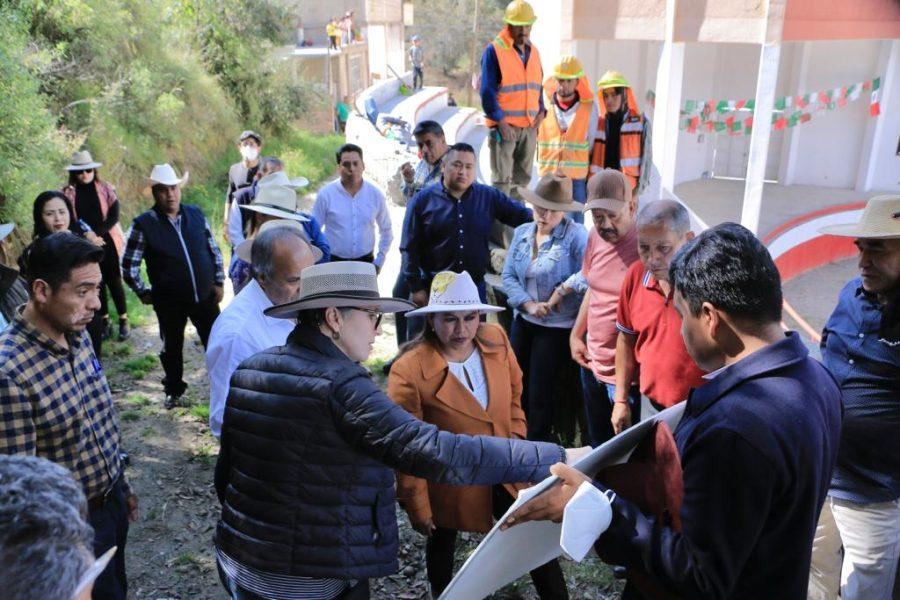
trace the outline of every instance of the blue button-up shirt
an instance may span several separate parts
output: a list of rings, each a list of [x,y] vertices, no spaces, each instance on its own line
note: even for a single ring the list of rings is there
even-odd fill
[[[587,285],[585,279],[580,275],[588,234],[584,226],[564,218],[538,250],[537,257],[532,258],[536,229],[535,223],[527,223],[516,228],[506,259],[502,275],[504,290],[508,298],[507,303],[517,311],[528,301],[547,302],[556,287],[564,283],[576,292],[564,296],[558,310],[543,318],[524,316],[527,320],[542,326],[559,327],[571,327],[574,323]],[[526,275],[530,265],[538,296],[533,298],[526,288]]]
[[[514,227],[532,220],[531,210],[492,187],[475,182],[458,200],[451,195],[441,183],[425,187],[411,199],[406,211],[401,241],[401,251],[406,262],[405,276],[413,293],[427,289],[434,275],[447,269],[457,272],[467,270],[477,284],[482,282],[490,260],[489,240],[494,219]]]
[[[848,282],[840,293],[838,305],[824,327],[822,346],[823,361],[840,384],[845,411],[838,459],[832,478],[830,495],[857,503],[873,503],[897,500],[900,495],[900,344],[880,338],[878,334],[884,309],[875,298],[863,291],[860,278]]]

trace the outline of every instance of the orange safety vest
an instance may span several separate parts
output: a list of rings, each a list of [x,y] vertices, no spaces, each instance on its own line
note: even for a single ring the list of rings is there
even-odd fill
[[[527,64],[523,65],[521,58],[515,49],[507,28],[504,28],[492,42],[501,72],[501,79],[497,95],[498,102],[508,124],[521,128],[530,127],[538,114],[540,107],[541,82],[543,77],[540,59],[536,46],[531,45]],[[485,122],[490,127],[496,126],[496,122],[486,118]]]
[[[575,115],[566,131],[561,130],[558,114],[561,110],[553,99],[558,84],[553,76],[545,82],[544,87],[547,97],[547,114],[540,126],[537,141],[537,160],[539,174],[542,176],[560,171],[571,179],[585,179],[588,175],[590,160],[590,148],[592,140],[587,140],[592,109],[593,96],[586,78],[582,77],[576,88],[579,94],[579,100]]]
[[[632,185],[632,189],[636,188],[641,171],[642,145],[642,139],[645,121],[643,116],[639,111],[631,88],[626,88],[628,111],[623,121],[620,131],[619,149],[620,155],[619,159],[621,170]],[[590,170],[593,174],[603,169],[605,162],[606,129],[605,106],[601,94],[599,98],[600,115],[594,145]]]

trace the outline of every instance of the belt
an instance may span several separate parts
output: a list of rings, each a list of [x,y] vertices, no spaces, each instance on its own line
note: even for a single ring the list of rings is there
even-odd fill
[[[102,494],[89,499],[87,502],[89,514],[102,509],[108,504],[108,503],[111,498],[113,491],[117,488],[120,478],[117,478],[111,486]]]

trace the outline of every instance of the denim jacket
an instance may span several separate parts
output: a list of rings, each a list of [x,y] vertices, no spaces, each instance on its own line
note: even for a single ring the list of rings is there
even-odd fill
[[[536,227],[534,222],[523,224],[516,228],[506,259],[502,275],[504,290],[508,297],[508,304],[517,311],[526,301],[548,301],[556,287],[563,283],[576,292],[565,296],[559,306],[559,311],[551,313],[542,323],[548,325],[574,322],[578,312],[587,284],[580,272],[588,236],[585,227],[565,217],[538,250],[535,268],[538,298],[532,298],[525,289],[525,274],[531,263]]]

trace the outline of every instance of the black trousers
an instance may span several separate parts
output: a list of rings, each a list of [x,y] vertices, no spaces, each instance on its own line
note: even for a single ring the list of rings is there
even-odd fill
[[[457,531],[438,526],[426,542],[426,566],[433,597],[437,598],[450,583],[453,573],[453,563]],[[529,572],[540,599],[564,600],[568,598],[568,592],[559,561],[555,559]],[[492,489],[494,517],[499,520],[512,504],[513,498],[503,486],[495,485]]]
[[[551,431],[555,419],[556,407],[553,394],[561,372],[572,365],[568,342],[571,329],[565,328],[556,328],[537,325],[527,321],[521,315],[517,315],[511,327],[510,342],[523,373],[523,384],[522,405],[527,417],[527,436],[529,440],[556,442],[556,438]]]
[[[116,553],[104,570],[95,581],[92,592],[92,600],[124,600],[127,596],[127,581],[125,567],[125,549],[129,525],[127,516],[128,512],[122,483],[120,479],[114,486],[105,505],[101,508],[89,513],[89,521],[94,531],[94,553],[97,558],[114,546],[118,547]]]
[[[391,294],[396,298],[409,299],[411,292],[410,287],[404,275],[405,267],[405,259],[401,263],[401,268]],[[394,313],[397,342],[398,346],[400,346],[408,341],[409,337],[407,333],[407,320],[403,313]]]
[[[196,328],[202,344],[206,348],[211,328],[219,313],[219,309],[214,293],[199,303],[188,303],[154,298],[153,307],[158,319],[160,334],[163,344],[163,349],[159,356],[165,374],[163,382],[166,395],[182,396],[188,385],[183,381],[183,348],[185,327],[189,318]]]
[[[107,289],[112,298],[117,312],[120,316],[127,313],[127,305],[125,291],[122,279],[119,257],[114,244],[110,236],[107,234],[102,237],[106,241],[104,256],[100,264],[103,282],[100,295],[101,305],[100,314],[105,317],[109,316]]]
[[[413,89],[420,89],[423,87],[424,73],[422,67],[413,66]]]
[[[103,327],[103,315],[101,311],[96,311],[91,321],[88,325],[86,329],[91,341],[94,352],[98,360],[102,360]]]
[[[375,257],[373,251],[367,254],[356,258],[350,258],[340,257],[336,255],[332,254],[331,257],[331,262],[338,262],[353,261],[373,263]]]

